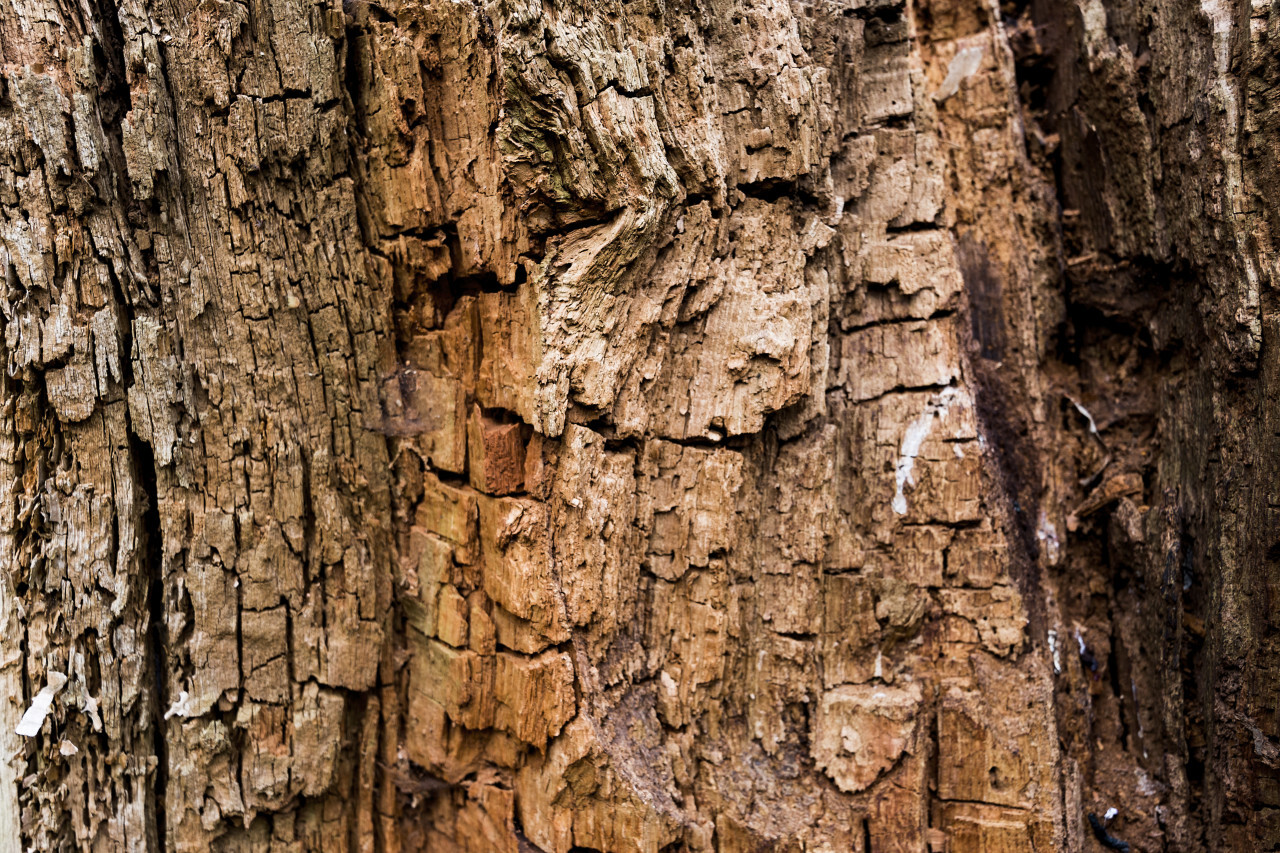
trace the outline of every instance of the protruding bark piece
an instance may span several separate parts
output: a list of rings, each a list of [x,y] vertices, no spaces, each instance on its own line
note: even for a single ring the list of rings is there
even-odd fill
[[[477,405],[472,410],[467,423],[467,444],[469,456],[469,476],[472,487],[489,494],[501,496],[515,493],[524,489],[526,447],[530,430],[522,423],[504,423],[487,417]]]
[[[882,774],[894,766],[903,753],[912,748],[919,723],[918,718],[922,695],[919,685],[913,684],[897,687],[870,684],[838,687],[824,693],[817,711],[813,757],[819,767],[823,768],[841,790],[852,793],[865,790]]]

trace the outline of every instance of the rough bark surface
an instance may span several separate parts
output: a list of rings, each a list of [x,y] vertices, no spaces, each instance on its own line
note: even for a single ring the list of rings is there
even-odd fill
[[[592,0],[244,0],[5,0],[0,6],[0,257],[4,368],[0,394],[0,850],[135,851],[952,851],[1098,850],[1280,850],[1280,313],[1276,302],[1280,127],[1279,7],[1212,0]]]

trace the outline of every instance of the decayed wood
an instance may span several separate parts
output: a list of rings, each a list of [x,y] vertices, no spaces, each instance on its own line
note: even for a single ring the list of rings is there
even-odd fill
[[[1276,696],[1280,356],[1274,342],[1276,76],[1271,3],[971,2],[967,0],[730,0],[714,3],[262,0],[103,4],[15,0],[0,10],[0,252],[5,368],[0,380],[0,849],[434,851],[1084,851],[1097,845],[1089,817],[1135,849],[1252,850],[1280,847]],[[48,716],[18,723],[45,684]]]

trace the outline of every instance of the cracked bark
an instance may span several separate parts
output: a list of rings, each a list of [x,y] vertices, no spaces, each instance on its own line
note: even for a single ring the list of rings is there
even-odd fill
[[[859,851],[1095,850],[1104,837],[1138,850],[1268,850],[1280,847],[1276,589],[1280,589],[1280,361],[1274,283],[1280,123],[1271,3],[913,0],[544,4],[306,0],[84,3],[14,0],[0,8],[0,250],[4,363],[0,394],[0,850]],[[16,735],[18,719],[55,673],[67,677],[36,737]]]

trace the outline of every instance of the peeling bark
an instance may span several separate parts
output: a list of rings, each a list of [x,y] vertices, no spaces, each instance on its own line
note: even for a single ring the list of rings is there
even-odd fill
[[[903,851],[1280,849],[1278,666],[1280,379],[1274,282],[1280,125],[1270,3],[927,0],[495,3],[304,0],[85,3],[15,0],[0,8],[0,253],[4,370],[0,392],[0,751],[0,850],[186,851]],[[49,712],[18,724],[46,684]]]

